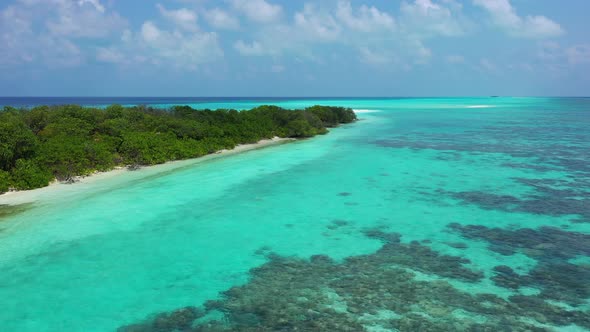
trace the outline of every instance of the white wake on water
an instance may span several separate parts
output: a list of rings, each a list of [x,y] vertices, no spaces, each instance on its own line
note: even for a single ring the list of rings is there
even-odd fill
[[[468,105],[470,106],[466,106],[466,108],[492,108],[496,106],[491,105]]]
[[[359,113],[372,113],[381,112],[378,110],[361,109],[353,109],[354,112],[358,114]]]

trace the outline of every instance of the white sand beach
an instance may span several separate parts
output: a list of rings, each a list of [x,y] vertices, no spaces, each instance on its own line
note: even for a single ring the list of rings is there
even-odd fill
[[[296,140],[291,138],[283,138],[275,137],[271,139],[265,139],[255,143],[238,145],[233,149],[225,149],[218,152],[197,158],[182,160],[172,161],[162,164],[142,167],[139,172],[130,170],[125,167],[118,167],[112,170],[104,172],[97,172],[91,175],[82,177],[77,177],[76,182],[71,184],[55,181],[46,187],[31,190],[17,191],[11,191],[0,195],[0,205],[15,205],[29,203],[58,194],[64,194],[78,192],[86,187],[94,186],[101,182],[117,177],[124,174],[130,176],[138,177],[143,177],[205,161],[237,154],[253,150],[284,143]]]

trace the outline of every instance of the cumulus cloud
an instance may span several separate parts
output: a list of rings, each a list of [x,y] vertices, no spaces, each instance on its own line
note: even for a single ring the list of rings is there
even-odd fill
[[[169,10],[160,4],[156,5],[160,12],[162,16],[172,22],[178,27],[185,30],[190,31],[194,31],[198,30],[197,23],[197,15],[194,11],[184,8],[173,10]]]
[[[240,26],[238,19],[233,16],[227,12],[221,9],[217,8],[213,8],[204,12],[204,16],[209,25],[217,29],[232,30],[238,29]]]
[[[360,58],[361,62],[372,65],[379,65],[377,66],[389,64],[395,59],[390,55],[384,54],[370,49],[367,47],[361,47],[359,50]]]
[[[294,18],[296,29],[303,33],[303,35],[312,37],[313,39],[322,40],[333,40],[339,37],[341,30],[340,26],[336,21],[332,15],[323,13],[315,6],[311,4],[305,4],[303,10],[295,13]]]
[[[267,23],[277,21],[281,17],[283,9],[280,5],[273,4],[264,0],[233,0],[232,4],[234,8],[245,15],[250,20],[262,23]]]
[[[142,24],[141,31],[141,35],[144,41],[148,43],[155,42],[159,39],[160,39],[161,33],[159,29],[154,23],[150,21],[147,21]]]
[[[33,62],[50,66],[75,66],[83,63],[85,58],[84,51],[76,43],[78,39],[105,39],[114,35],[126,26],[128,22],[115,12],[109,12],[99,0],[21,0],[0,10],[0,42],[3,46],[0,50],[0,65],[13,65],[24,64]]]
[[[60,36],[76,38],[97,38],[106,37],[118,30],[126,26],[127,22],[116,13],[111,13],[106,11],[104,6],[98,0],[70,1],[48,0],[44,2],[30,3],[35,6],[29,10],[42,10],[46,15],[49,14],[49,19],[44,23],[52,34]]]
[[[475,5],[482,7],[488,12],[494,24],[504,30],[508,34],[516,37],[531,38],[549,38],[561,35],[565,32],[561,26],[557,23],[544,16],[528,16],[522,17],[518,15],[515,9],[508,0],[473,0]]]
[[[54,38],[47,36],[41,36],[38,40],[38,44],[35,46],[40,48],[39,58],[49,65],[57,67],[73,67],[78,66],[83,63],[84,59],[80,48],[75,44],[67,39],[59,38]]]
[[[93,6],[94,6],[95,9],[100,12],[103,13],[105,12],[105,7],[101,4],[99,0],[79,0],[78,3],[80,5],[89,4]]]
[[[112,63],[125,63],[126,59],[124,55],[120,52],[114,49],[110,48],[98,48],[97,52],[96,59],[101,62]]]
[[[350,1],[339,1],[336,10],[336,17],[348,27],[354,30],[369,32],[382,29],[389,30],[394,30],[395,26],[395,19],[389,14],[380,10],[373,6],[369,7],[363,4],[358,10],[358,13],[354,13]]]
[[[88,58],[105,63],[128,65],[139,63],[149,63],[192,68],[217,61],[224,56],[220,41],[222,30],[234,30],[222,36],[230,38],[224,42],[242,56],[271,56],[275,62],[279,56],[289,55],[304,61],[329,61],[322,57],[341,51],[364,63],[375,66],[407,68],[429,62],[433,55],[429,42],[435,38],[449,38],[463,35],[475,31],[459,0],[401,0],[398,9],[390,10],[383,6],[347,0],[295,2],[284,8],[275,0],[226,0],[209,7],[212,1],[198,0],[184,0],[180,8],[173,8],[164,1],[156,5],[157,13],[155,17],[143,17],[133,27],[113,9],[116,2],[112,0],[14,0],[13,4],[0,10],[0,65],[32,63],[52,64],[62,66],[83,64]],[[483,8],[494,24],[513,36],[527,38],[546,38],[562,34],[563,30],[559,24],[544,16],[520,16],[508,0],[471,0],[479,8]],[[537,59],[555,57],[551,61],[574,65],[588,63],[588,45],[573,45],[568,47],[553,49],[548,46],[539,52]],[[463,55],[443,55],[440,60],[450,64],[465,63]],[[470,61],[480,68],[492,68],[488,59]],[[236,29],[240,32],[239,38],[233,38]],[[100,40],[88,44],[87,39]]]
[[[459,18],[458,12],[461,10],[462,6],[453,0],[448,0],[444,1],[445,5],[434,2],[430,0],[416,0],[412,3],[402,2],[400,12],[400,20],[405,33],[420,35],[425,37],[436,36],[457,36],[464,33],[464,29]]]
[[[403,60],[410,65],[427,63],[432,56],[432,51],[421,42],[426,34],[412,34],[399,30],[393,14],[373,6],[362,5],[354,6],[348,0],[341,0],[337,2],[305,3],[302,9],[294,12],[292,22],[284,20],[270,25],[260,25],[254,36],[256,41],[249,44],[241,40],[234,44],[234,48],[243,56],[250,56],[294,54],[301,58],[322,63],[321,53],[315,51],[330,46],[342,46],[357,51],[361,62],[377,66],[390,64],[394,58],[399,64]],[[430,19],[430,24],[443,17],[449,25],[454,18],[451,11],[444,7],[436,5],[429,1],[418,0],[410,5],[406,3],[402,6],[413,6],[429,4],[434,8],[427,8],[425,19]],[[437,34],[451,35],[450,29]],[[450,6],[456,3],[452,0],[444,0]]]
[[[29,12],[18,7],[10,6],[0,12],[0,29],[3,33],[0,34],[0,43],[4,46],[0,48],[0,64],[11,65],[30,62],[34,60],[34,50],[31,44],[25,42],[36,37],[33,31],[32,22]]]
[[[204,64],[214,62],[223,57],[224,53],[220,46],[217,33],[213,32],[202,31],[197,24],[197,12],[183,8],[179,9],[168,9],[161,5],[156,5],[160,13],[161,17],[173,24],[170,29],[162,28],[162,21],[145,20],[138,30],[134,32],[128,29],[124,30],[119,41],[108,47],[98,48],[96,54],[96,61],[128,65],[148,63],[155,65],[165,65],[170,67],[193,70]]]
[[[98,60],[108,62],[131,63],[128,59],[136,59],[153,64],[165,64],[169,66],[195,70],[200,65],[216,61],[224,55],[218,41],[218,36],[215,32],[166,30],[161,28],[152,21],[145,21],[137,33],[126,32],[121,44],[114,46],[109,49],[100,49],[97,55]]]

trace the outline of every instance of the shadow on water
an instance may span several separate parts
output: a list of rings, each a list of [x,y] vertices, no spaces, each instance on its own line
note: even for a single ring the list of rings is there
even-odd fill
[[[33,205],[33,203],[24,203],[26,204],[12,205],[0,204],[0,222],[4,222],[5,221],[9,218],[24,212],[25,211],[30,209]]]

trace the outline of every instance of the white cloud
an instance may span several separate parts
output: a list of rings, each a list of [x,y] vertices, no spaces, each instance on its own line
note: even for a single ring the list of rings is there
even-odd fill
[[[432,56],[432,51],[423,44],[421,40],[415,39],[410,39],[407,43],[407,54],[409,54],[414,64],[424,64],[428,62]]]
[[[184,8],[172,10],[158,4],[157,7],[162,17],[174,24],[171,28],[162,28],[162,22],[151,20],[144,21],[140,28],[134,32],[128,29],[122,30],[120,40],[107,47],[97,48],[96,59],[101,62],[114,63],[128,65],[148,63],[154,65],[162,65],[174,68],[193,70],[204,64],[217,61],[225,55],[219,44],[218,35],[214,32],[201,31],[197,24],[197,12]]]
[[[103,13],[105,12],[105,8],[100,2],[100,0],[79,0],[78,3],[81,7],[82,6],[87,3],[93,6],[94,6],[95,9],[100,12]]]
[[[248,18],[253,21],[264,23],[274,22],[280,18],[282,14],[282,8],[280,5],[272,4],[264,0],[233,0],[232,3],[234,8],[244,14]]]
[[[170,8],[157,3],[158,16],[145,18],[139,25],[131,29],[126,20],[113,10],[114,0],[15,0],[14,4],[0,10],[0,65],[31,63],[53,64],[59,66],[82,64],[89,57],[101,62],[128,65],[136,63],[149,63],[192,68],[217,61],[224,55],[217,33],[204,30],[239,30],[239,37],[228,41],[229,47],[244,56],[272,56],[274,61],[280,61],[277,57],[288,54],[304,61],[326,62],[322,55],[338,52],[351,53],[364,63],[376,66],[406,68],[429,62],[434,55],[427,42],[433,38],[461,36],[470,31],[470,22],[458,0],[402,0],[398,10],[394,12],[381,7],[348,0],[314,1],[286,10],[275,0],[226,0],[212,8],[207,8],[208,0],[184,0],[184,8]],[[509,0],[472,0],[475,5],[485,9],[494,23],[513,37],[544,38],[560,35],[564,31],[558,24],[544,16],[519,16]],[[564,49],[558,45],[556,50],[548,46],[541,49],[536,60],[552,57],[551,61],[565,66],[588,63],[589,45],[575,45]],[[465,59],[459,55],[442,55],[440,60],[455,64],[464,63]],[[494,64],[488,59],[473,62],[479,68],[489,70]],[[82,39],[101,39],[92,46]],[[201,17],[207,24],[199,25]],[[231,32],[226,36],[232,36],[238,32]]]
[[[348,27],[351,29],[365,32],[369,32],[381,29],[392,30],[395,28],[395,21],[393,17],[387,13],[383,12],[372,6],[370,7],[363,5],[358,9],[356,16],[349,1],[339,1],[336,11],[336,17]]]
[[[110,63],[123,63],[127,61],[125,61],[125,57],[123,54],[116,50],[111,48],[98,48],[96,58],[98,61]]]
[[[38,46],[41,50],[39,56],[45,62],[54,67],[75,67],[81,65],[84,60],[82,53],[79,47],[67,39],[61,38],[54,38],[47,36],[41,36],[38,40]]]
[[[9,6],[0,12],[0,38],[0,43],[3,47],[0,47],[0,65],[14,65],[14,64],[30,62],[34,60],[34,47],[33,43],[27,43],[27,41],[35,38],[32,26],[32,20],[29,12],[20,8],[13,6]]]
[[[356,7],[351,5],[350,1],[342,0],[337,2],[308,3],[304,5],[302,9],[294,13],[292,23],[285,22],[259,26],[253,35],[255,42],[249,43],[240,40],[234,44],[234,48],[241,54],[247,56],[259,56],[266,55],[275,57],[286,54],[293,54],[302,59],[319,63],[325,61],[317,50],[329,45],[347,48],[358,52],[360,60],[365,63],[375,65],[386,65],[395,59],[396,66],[410,65],[427,63],[432,56],[432,51],[421,42],[425,34],[411,34],[397,29],[396,21],[393,15],[376,7],[371,7],[364,5]],[[452,7],[456,3],[452,0],[444,0],[446,4]],[[424,4],[424,0],[418,0],[418,4]],[[446,8],[436,6],[440,11]]]
[[[563,34],[564,31],[559,24],[544,16],[530,16],[522,17],[518,15],[515,9],[508,0],[473,0],[474,4],[483,8],[490,14],[493,23],[505,31],[510,35],[517,37],[528,38],[547,38],[556,37]]]
[[[12,65],[36,63],[51,67],[74,66],[82,64],[85,60],[85,52],[75,42],[79,39],[105,39],[116,34],[126,26],[127,22],[115,12],[108,11],[99,0],[20,0],[0,10],[0,65]]]
[[[71,1],[53,0],[48,0],[44,2],[32,3],[32,11],[38,10],[43,11],[49,18],[45,23],[48,29],[53,35],[74,38],[101,38],[106,37],[126,26],[126,21],[116,13],[108,13],[98,0],[88,0],[75,2]]]
[[[389,64],[393,61],[393,57],[389,55],[377,52],[366,47],[361,47],[359,50],[361,62],[372,65],[376,65],[379,66]]]
[[[148,43],[152,42],[156,42],[160,37],[161,34],[159,29],[154,23],[150,21],[147,21],[142,24],[141,31],[141,35],[144,41],[148,42]]]
[[[323,13],[316,7],[311,4],[305,4],[303,11],[294,13],[295,29],[303,33],[303,35],[312,37],[315,40],[333,40],[339,37],[341,30],[340,26],[336,21],[332,15]]]
[[[163,17],[164,17],[172,22],[177,26],[187,31],[198,31],[197,20],[197,15],[195,12],[185,8],[181,8],[176,10],[169,10],[160,4],[156,5]]]
[[[259,42],[255,41],[249,44],[241,40],[239,40],[234,44],[234,48],[241,54],[247,56],[257,56],[266,55],[267,53],[263,47]]]
[[[118,51],[128,54],[132,57],[138,54],[145,56],[153,63],[157,64],[164,63],[178,67],[185,66],[190,69],[194,69],[199,65],[215,61],[223,56],[223,52],[219,45],[217,33],[211,32],[189,32],[185,33],[178,31],[169,31],[161,29],[154,23],[150,21],[146,21],[142,26],[138,36],[134,38],[133,36],[128,36],[128,40],[122,47],[123,51]]]
[[[238,29],[240,26],[238,19],[234,17],[227,12],[221,9],[217,8],[212,8],[214,9],[206,10],[204,14],[205,18],[209,24],[211,26],[218,29],[233,30]]]
[[[580,70],[575,67],[590,65],[590,44],[576,44],[568,46],[563,46],[553,41],[546,41],[538,43],[536,57],[537,62],[540,66],[538,68],[547,70],[554,74],[565,75],[573,70]]]
[[[464,34],[464,30],[458,16],[461,9],[461,5],[452,0],[445,0],[444,3],[446,6],[434,2],[430,0],[416,0],[412,3],[402,2],[400,10],[401,14],[400,20],[405,32],[405,33],[427,37],[440,35],[443,36],[455,36]]]

